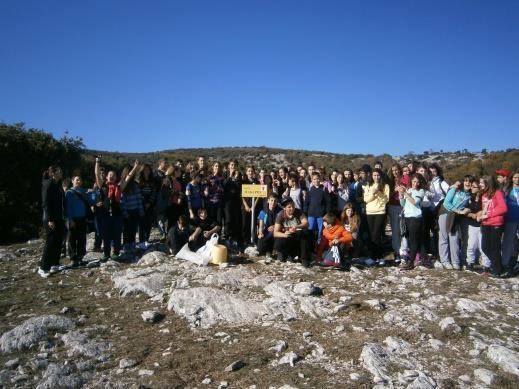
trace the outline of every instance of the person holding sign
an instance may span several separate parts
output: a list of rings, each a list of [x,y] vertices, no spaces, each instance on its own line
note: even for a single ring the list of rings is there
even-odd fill
[[[282,204],[284,210],[277,215],[274,228],[274,248],[277,252],[277,259],[283,263],[287,260],[292,261],[298,255],[304,267],[310,267],[310,262],[309,258],[310,254],[308,226],[308,220],[304,213],[300,210],[295,208],[294,201],[290,198],[286,198]]]

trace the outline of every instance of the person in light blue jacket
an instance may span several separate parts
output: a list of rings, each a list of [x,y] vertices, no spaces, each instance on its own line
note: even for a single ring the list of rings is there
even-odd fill
[[[405,262],[404,269],[409,270],[413,268],[416,255],[421,249],[423,237],[423,218],[421,204],[424,198],[426,182],[424,178],[421,174],[413,174],[411,178],[411,189],[406,189],[404,185],[398,186],[398,188],[400,203],[403,208],[406,231],[405,235],[407,239],[409,248],[409,256],[405,258]]]
[[[70,258],[74,266],[78,266],[82,263],[82,259],[86,253],[87,216],[90,211],[90,207],[93,203],[90,198],[82,187],[82,178],[76,175],[72,180],[72,187],[65,193],[65,212],[68,224],[69,232],[69,244]]]
[[[470,211],[468,204],[471,197],[471,183],[474,179],[470,177],[465,177],[463,183],[458,181],[448,190],[443,203],[440,208],[438,220],[439,236],[438,246],[440,261],[445,269],[450,269],[461,270],[460,249],[459,238],[460,240],[459,221],[459,215],[467,215]]]

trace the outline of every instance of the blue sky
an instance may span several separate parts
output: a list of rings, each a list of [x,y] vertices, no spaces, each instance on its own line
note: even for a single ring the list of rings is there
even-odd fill
[[[259,1],[42,1],[2,0],[0,4],[1,35],[0,88],[0,122],[25,122],[27,127],[41,128],[61,137],[67,128],[72,136],[81,136],[88,148],[116,151],[153,151],[178,148],[258,145],[348,153],[403,154],[410,151],[467,149],[476,151],[518,147],[519,107],[519,1],[452,0],[448,1],[306,1],[267,0]]]

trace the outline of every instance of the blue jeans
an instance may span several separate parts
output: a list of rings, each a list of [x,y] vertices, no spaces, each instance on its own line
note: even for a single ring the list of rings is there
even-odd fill
[[[323,224],[323,218],[321,217],[308,216],[308,229],[311,231],[315,231],[317,228],[317,244],[319,244],[321,239],[322,230]]]

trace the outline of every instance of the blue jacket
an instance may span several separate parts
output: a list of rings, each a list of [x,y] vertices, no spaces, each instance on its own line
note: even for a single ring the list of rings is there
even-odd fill
[[[455,188],[450,188],[447,193],[444,201],[443,205],[449,212],[453,212],[457,210],[461,210],[467,207],[470,199],[471,198],[471,194],[462,190],[458,190]]]
[[[86,217],[87,212],[85,203],[87,203],[89,206],[94,204],[90,197],[83,188],[72,188],[66,191],[65,198],[65,211],[66,217],[69,221],[74,218],[82,218]]]

